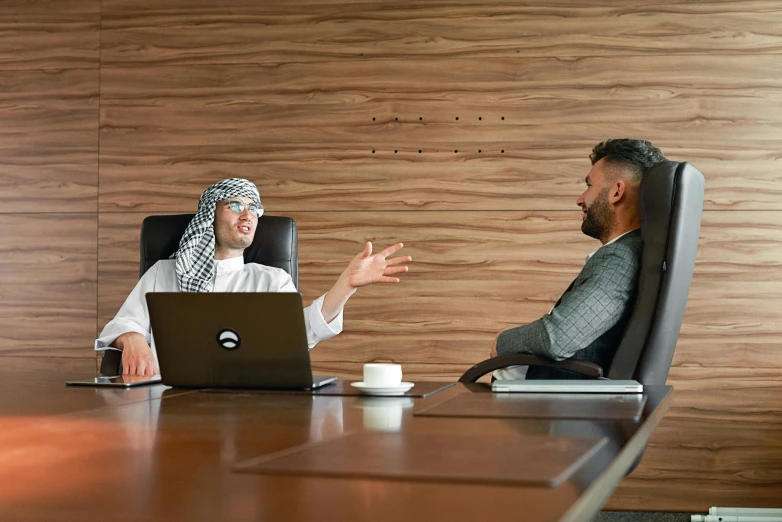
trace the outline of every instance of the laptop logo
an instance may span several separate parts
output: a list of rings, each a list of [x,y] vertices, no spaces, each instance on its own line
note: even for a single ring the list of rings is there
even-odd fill
[[[239,348],[241,344],[241,338],[238,332],[234,330],[230,329],[222,329],[217,335],[217,341],[219,345],[223,348],[227,350],[233,350]]]

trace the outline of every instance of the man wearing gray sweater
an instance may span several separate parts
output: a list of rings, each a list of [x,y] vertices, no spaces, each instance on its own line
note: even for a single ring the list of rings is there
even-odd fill
[[[602,246],[588,256],[583,269],[548,314],[531,323],[503,331],[496,337],[490,356],[528,353],[556,360],[575,359],[596,363],[607,370],[630,318],[636,295],[642,248],[639,190],[642,177],[649,168],[665,159],[661,151],[645,140],[612,139],[595,146],[590,157],[592,167],[585,180],[586,189],[575,202],[582,208],[581,232],[600,241]],[[493,376],[498,379],[526,379],[577,379],[580,375],[552,368],[516,366],[496,371]]]

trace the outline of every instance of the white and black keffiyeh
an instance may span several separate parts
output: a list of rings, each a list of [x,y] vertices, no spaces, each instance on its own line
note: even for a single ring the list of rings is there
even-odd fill
[[[231,178],[220,181],[205,190],[200,199],[197,213],[188,225],[180,242],[179,249],[170,257],[176,260],[176,272],[181,292],[208,292],[212,291],[214,272],[215,239],[214,224],[216,204],[220,201],[233,197],[248,197],[260,203],[260,195],[255,185],[246,179],[238,178]]]

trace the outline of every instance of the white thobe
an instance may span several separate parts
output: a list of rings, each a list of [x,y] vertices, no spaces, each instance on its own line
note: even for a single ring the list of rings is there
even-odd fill
[[[95,343],[95,350],[106,350],[117,337],[128,332],[136,332],[143,335],[151,348],[157,362],[157,356],[145,295],[149,292],[180,292],[176,271],[175,260],[161,260],[151,267],[138,282],[114,318],[106,325]],[[297,292],[290,275],[282,269],[251,263],[245,264],[242,256],[223,260],[215,260],[215,274],[213,288],[215,292]],[[304,309],[304,316],[309,349],[313,347],[320,341],[333,337],[342,331],[343,310],[329,324],[325,320],[321,311],[325,293]]]

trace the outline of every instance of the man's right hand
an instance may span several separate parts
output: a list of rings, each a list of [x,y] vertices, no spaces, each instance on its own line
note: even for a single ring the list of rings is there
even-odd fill
[[[502,331],[496,335],[493,342],[490,352],[489,358],[493,358],[498,357],[497,348],[497,344],[499,337],[503,332]]]
[[[159,370],[151,349],[143,335],[135,332],[128,332],[118,337],[113,344],[122,351],[122,359],[123,375],[147,375],[149,376],[158,374]]]

